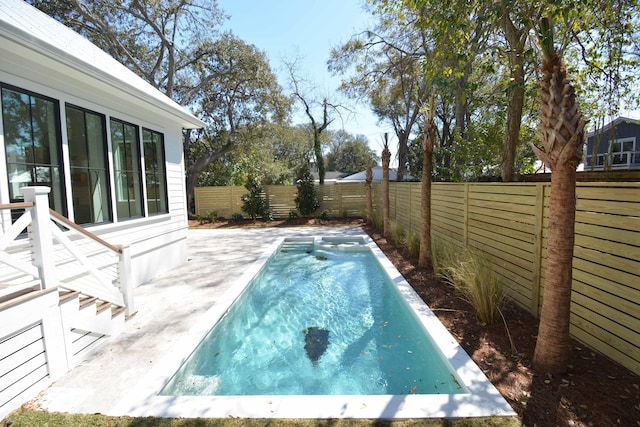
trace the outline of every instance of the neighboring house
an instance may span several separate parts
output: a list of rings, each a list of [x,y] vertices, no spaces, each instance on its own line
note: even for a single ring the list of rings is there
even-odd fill
[[[362,171],[357,173],[344,177],[336,181],[336,183],[347,183],[366,182],[366,171]],[[382,182],[382,166],[377,166],[372,168],[372,178],[373,182]],[[389,168],[389,181],[397,181],[397,170],[394,168]],[[405,174],[403,178],[404,181],[415,181],[415,179],[412,175]]]
[[[0,204],[22,201],[21,186],[47,186],[51,188],[50,199],[51,208],[111,243],[131,245],[133,285],[137,285],[186,261],[187,206],[184,187],[185,179],[182,145],[182,129],[203,127],[201,121],[80,35],[21,0],[0,0],[0,81],[2,116],[0,125]],[[6,212],[2,218],[2,229],[6,231],[12,220]]]
[[[203,127],[204,123],[87,40],[21,0],[0,0],[0,393],[0,419],[89,356],[91,352],[121,331],[127,318],[135,313],[133,287],[186,262],[187,214],[182,139],[182,129]]]
[[[587,133],[586,138],[586,148],[584,166],[584,171],[595,170],[593,171],[612,170],[625,170],[640,169],[640,120],[623,117],[619,117],[600,129]]]

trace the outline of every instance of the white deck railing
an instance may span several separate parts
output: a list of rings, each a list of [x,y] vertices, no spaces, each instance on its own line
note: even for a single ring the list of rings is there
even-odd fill
[[[0,205],[0,209],[25,209],[24,213],[8,228],[0,238],[0,263],[4,265],[0,280],[5,286],[35,279],[41,281],[41,289],[59,286],[108,302],[126,307],[126,314],[134,313],[133,291],[129,281],[131,265],[129,247],[112,245],[54,211],[50,210],[48,197],[50,189],[46,187],[23,187],[22,192],[26,202],[4,205]],[[17,237],[24,236],[25,227],[28,231],[26,241],[16,242]],[[20,247],[9,252],[8,248],[14,243]],[[27,251],[31,254],[28,258],[24,255]],[[16,273],[8,274],[11,270]]]

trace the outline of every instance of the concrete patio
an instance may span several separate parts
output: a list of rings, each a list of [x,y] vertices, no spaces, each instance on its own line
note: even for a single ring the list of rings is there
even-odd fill
[[[196,230],[188,230],[188,263],[144,284],[135,289],[135,302],[137,314],[126,323],[124,332],[103,346],[88,359],[48,387],[34,402],[42,409],[53,412],[84,413],[111,413],[121,400],[160,360],[164,358],[205,312],[219,300],[241,274],[278,238],[287,236],[342,235],[364,234],[360,227],[297,227],[293,228],[275,228]]]

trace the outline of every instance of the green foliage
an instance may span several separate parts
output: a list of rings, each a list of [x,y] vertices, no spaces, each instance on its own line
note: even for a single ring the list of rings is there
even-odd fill
[[[489,262],[477,252],[471,249],[463,251],[450,244],[434,241],[432,248],[432,265],[436,274],[454,287],[459,295],[470,303],[474,308],[481,322],[491,324],[500,318],[500,307],[505,297],[502,286],[497,276],[493,271]]]
[[[404,242],[405,232],[401,224],[395,221],[390,221],[390,235],[391,239],[395,244],[397,246],[402,246]]]
[[[298,214],[297,210],[293,209],[291,209],[288,214],[288,219],[290,219],[290,220],[299,218],[299,214]]]
[[[318,218],[326,221],[330,219],[330,215],[328,210],[323,210],[319,216]]]
[[[418,234],[408,230],[405,234],[404,244],[409,252],[410,256],[416,259],[419,257],[420,249],[420,237]]]
[[[383,221],[384,221],[382,212],[375,210],[371,213],[371,218],[372,224],[376,229],[381,230],[383,229]]]
[[[342,130],[330,133],[331,143],[330,151],[326,154],[327,169],[330,170],[355,173],[365,170],[370,165],[377,164],[379,158],[375,152],[369,147],[367,138],[362,135],[353,136],[345,131]]]
[[[244,216],[240,213],[233,213],[230,219],[231,222],[239,222],[243,220],[244,220]]]
[[[217,223],[218,221],[218,211],[216,210],[211,210],[213,211],[209,212],[208,216],[211,223]]]
[[[297,183],[297,195],[295,199],[296,207],[302,216],[309,216],[320,206],[315,187],[314,179],[310,172],[308,166],[305,166],[301,172],[301,176]]]
[[[245,212],[254,220],[258,217],[264,217],[268,213],[266,201],[263,195],[263,188],[258,179],[250,175],[244,187],[250,192],[241,196],[242,205],[241,209]]]

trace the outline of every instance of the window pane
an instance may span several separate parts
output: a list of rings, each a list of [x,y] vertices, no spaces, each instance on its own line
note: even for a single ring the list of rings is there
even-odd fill
[[[168,209],[166,185],[166,179],[164,153],[164,147],[163,134],[145,129],[143,132],[144,143],[145,173],[147,192],[147,208],[150,215],[156,214],[167,213]]]
[[[2,105],[5,145],[7,161],[13,163],[24,163],[31,162],[33,158],[32,141],[31,114],[29,95],[3,88],[2,91]]]
[[[66,215],[66,203],[64,193],[64,182],[60,172],[62,168],[59,106],[57,101],[52,99],[15,88],[10,88],[3,86],[1,90],[2,94],[2,116],[4,131],[4,141],[11,201],[23,200],[19,188],[29,185],[41,185],[51,187],[49,198],[50,206],[61,214]]]
[[[114,151],[114,172],[116,184],[116,201],[118,218],[123,219],[138,217],[143,216],[142,201],[142,191],[141,182],[142,178],[141,165],[141,160],[139,157],[139,148],[138,127],[113,119],[112,118],[111,123],[112,144]]]
[[[77,109],[66,107],[67,129],[67,133],[69,148],[70,166],[85,167],[88,165],[88,160],[86,146],[85,121],[83,112]]]
[[[105,155],[106,149],[106,145],[104,123],[104,117],[96,114],[86,113],[86,123],[87,145],[90,167],[93,168],[106,169],[107,164]]]
[[[71,179],[75,222],[79,224],[91,224],[107,222],[111,221],[111,208],[109,188],[107,179],[108,173],[106,154],[106,138],[104,122],[104,116],[72,106],[66,105],[67,123],[67,132],[69,140],[71,163]]]

